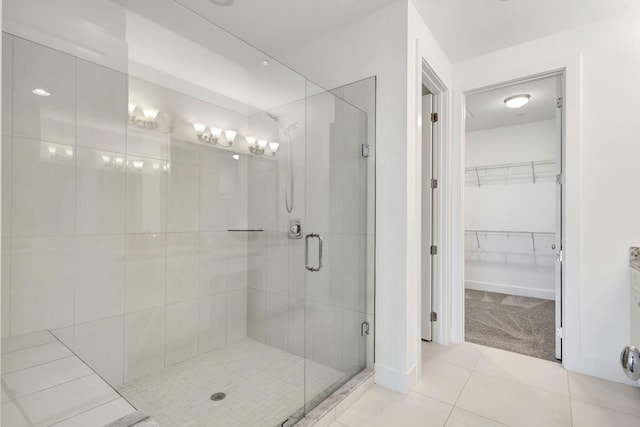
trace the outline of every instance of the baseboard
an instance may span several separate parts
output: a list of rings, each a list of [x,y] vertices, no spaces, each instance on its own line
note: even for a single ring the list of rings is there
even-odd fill
[[[415,365],[405,373],[376,363],[374,372],[375,372],[374,380],[376,384],[402,394],[408,394],[416,383],[416,367]]]
[[[507,285],[484,282],[472,281],[465,281],[465,289],[477,290],[479,291],[492,292],[504,294],[521,296],[544,299],[551,300],[555,300],[555,290],[545,290]]]

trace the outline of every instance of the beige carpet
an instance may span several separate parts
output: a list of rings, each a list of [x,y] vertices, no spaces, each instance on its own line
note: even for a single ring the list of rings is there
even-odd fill
[[[465,290],[465,325],[466,341],[492,347],[528,355],[542,359],[555,361],[555,301],[526,297],[515,296],[481,291]]]

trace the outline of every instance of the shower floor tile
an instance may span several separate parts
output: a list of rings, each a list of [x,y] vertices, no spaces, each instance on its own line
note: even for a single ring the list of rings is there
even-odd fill
[[[119,386],[118,391],[136,408],[153,417],[162,427],[177,426],[227,427],[232,426],[277,426],[303,406],[305,393],[304,381],[306,372],[307,383],[306,396],[316,396],[338,381],[347,379],[344,372],[310,361],[304,359],[291,353],[271,347],[249,339],[245,339],[222,349],[214,350],[145,377]],[[220,401],[212,401],[209,396],[218,392],[226,393],[226,398]]]

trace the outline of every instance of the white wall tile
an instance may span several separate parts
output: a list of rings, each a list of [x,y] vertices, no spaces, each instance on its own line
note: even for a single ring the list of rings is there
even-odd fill
[[[228,293],[227,324],[227,342],[229,343],[247,337],[247,289],[241,289],[239,290],[231,291]]]
[[[166,229],[166,184],[167,174],[165,170],[167,163],[161,160],[131,156],[127,156],[127,197],[126,201],[127,211],[127,233],[164,232]]]
[[[165,311],[164,307],[161,307],[129,314],[125,315],[125,354],[124,377],[125,382],[133,380],[164,368]]]
[[[11,302],[12,306],[11,315],[11,335],[17,335],[44,329],[54,329],[72,325],[73,319],[74,269],[74,247],[75,243],[73,237],[59,237],[57,238],[14,238],[12,242],[12,258],[11,263],[12,281]]]
[[[340,274],[342,293],[342,307],[353,311],[366,312],[366,279],[367,267],[366,262],[367,258],[367,239],[365,235],[354,235],[351,234],[343,236],[343,246],[344,262],[342,264]]]
[[[267,292],[266,295],[266,343],[271,346],[285,350],[288,348],[289,323],[289,299],[288,297]]]
[[[121,385],[123,381],[124,359],[124,316],[118,316],[74,326],[74,352],[113,387]]]
[[[246,289],[248,286],[248,267],[246,257],[238,259],[229,260],[227,266],[228,286],[228,290],[231,291],[242,289]]]
[[[126,230],[125,222],[126,216],[126,183],[125,156],[111,152],[79,148],[75,151],[77,156],[76,171],[76,233],[81,235],[98,234],[123,234]]]
[[[171,232],[186,232],[198,230],[198,170],[196,166],[184,163],[172,162],[170,168],[167,174],[167,230]]]
[[[171,135],[171,159],[194,164],[197,162],[197,153],[191,149],[198,146],[192,143],[198,142],[193,123],[202,123],[208,126],[215,126],[210,121],[211,117],[206,117],[202,114],[201,101],[195,98],[169,90],[168,93],[168,108],[171,118],[173,126],[173,131]]]
[[[72,350],[74,349],[74,326],[70,326],[66,327],[50,330],[51,334],[52,334],[61,342],[68,348]]]
[[[2,33],[2,134],[7,135],[12,135],[13,110],[13,36],[6,33]]]
[[[289,298],[289,305],[288,309],[289,311],[288,334],[288,351],[301,357],[305,357],[305,301],[302,299]]]
[[[196,298],[198,295],[198,263],[199,259],[198,240],[198,233],[167,233],[167,285],[166,292],[167,304],[170,304]]]
[[[289,260],[287,256],[282,258],[275,258],[267,259],[266,264],[266,286],[267,292],[287,296],[289,291],[289,279],[288,275],[289,271]]]
[[[227,294],[217,294],[199,299],[199,353],[201,354],[216,348],[221,348],[225,346],[227,342]]]
[[[12,137],[3,134],[2,139],[2,167],[1,176],[2,180],[1,187],[2,192],[1,196],[2,228],[2,238],[11,237],[12,231],[12,222],[11,218],[12,210],[13,171]]]
[[[214,294],[222,293],[227,291],[227,234],[223,232],[212,232],[208,233],[200,233],[199,278],[199,294],[201,297]]]
[[[199,226],[201,231],[226,231],[228,228],[227,220],[228,202],[225,198],[226,186],[227,182],[223,178],[221,173],[223,162],[222,156],[226,153],[214,149],[202,148],[200,152],[200,163],[198,169],[198,212]]]
[[[343,331],[343,322],[342,309],[337,307],[321,304],[313,304],[307,311],[307,322],[311,322],[313,330],[312,347],[312,360],[330,367],[340,370],[342,369]]]
[[[2,356],[2,374],[18,371],[71,356],[74,355],[69,349],[59,342],[53,342],[9,353]]]
[[[124,314],[125,286],[125,235],[79,236],[76,239],[75,314],[75,323],[77,324]]]
[[[76,69],[76,62],[73,57],[55,50],[15,37],[13,52],[13,136],[23,137],[43,141],[74,145],[76,132],[76,105],[75,101]],[[37,96],[31,92],[37,88],[43,89],[50,93],[50,96]]]
[[[248,337],[263,343],[266,343],[266,294],[264,291],[248,288],[247,307],[247,333]]]
[[[126,284],[125,299],[125,312],[128,313],[153,307],[161,306],[165,304],[166,270],[166,236],[163,232],[158,234],[131,234],[127,236]]]
[[[74,147],[23,139],[13,138],[13,192],[12,235],[35,237],[40,236],[73,235],[75,228],[75,151]],[[55,154],[51,154],[49,150],[55,150]]]
[[[198,354],[198,300],[193,300],[166,306],[166,331],[165,354],[165,362],[166,366],[171,365],[195,356]]]
[[[1,296],[2,300],[1,304],[2,318],[2,338],[10,336],[11,314],[11,240],[7,238],[3,238],[1,241],[2,246],[1,251],[1,262],[0,266],[1,270]]]
[[[125,74],[83,60],[77,59],[77,145],[101,150],[125,153],[126,144],[127,100],[127,78]]]

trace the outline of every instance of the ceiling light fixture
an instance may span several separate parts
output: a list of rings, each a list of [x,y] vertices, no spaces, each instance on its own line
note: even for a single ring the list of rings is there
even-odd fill
[[[519,108],[527,104],[528,103],[531,96],[530,94],[518,94],[520,95],[515,95],[508,97],[504,100],[505,105],[510,108]]]
[[[47,91],[41,88],[36,88],[32,90],[32,93],[36,95],[45,97],[50,96],[50,93]]]
[[[233,4],[235,0],[210,0],[211,3],[218,6],[225,6],[223,7],[229,6]]]

